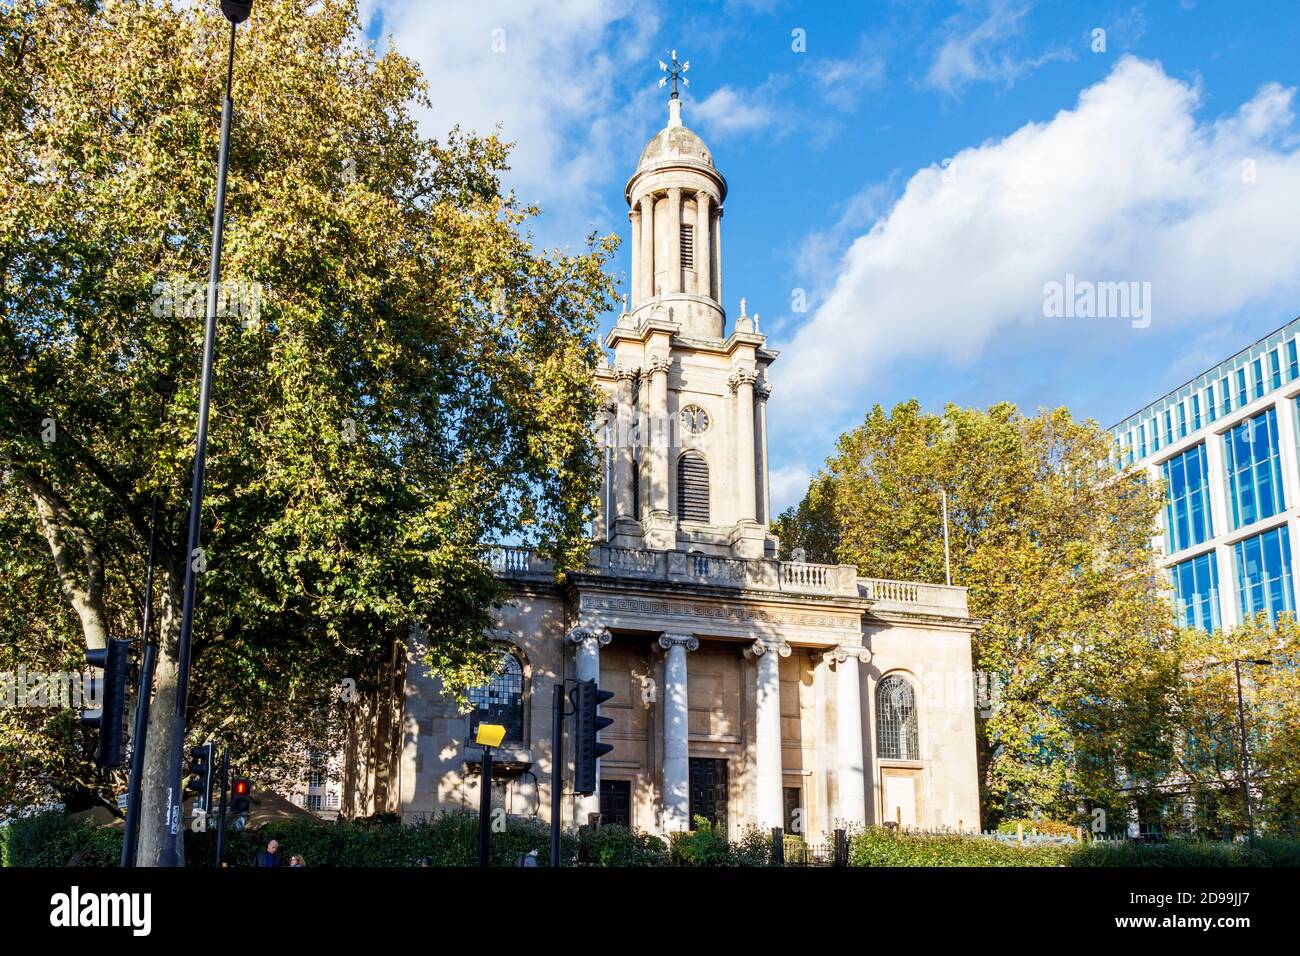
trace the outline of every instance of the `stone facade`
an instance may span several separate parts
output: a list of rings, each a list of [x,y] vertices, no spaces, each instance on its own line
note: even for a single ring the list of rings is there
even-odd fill
[[[695,813],[713,817],[734,835],[745,825],[785,826],[817,841],[838,825],[893,822],[924,827],[979,828],[970,620],[964,588],[858,578],[855,568],[780,561],[770,526],[766,422],[769,366],[778,358],[743,304],[729,331],[722,301],[722,214],[728,186],[700,138],[681,124],[680,100],[672,99],[668,124],[646,147],[626,189],[632,233],[632,296],[605,343],[612,359],[597,374],[606,399],[598,427],[605,453],[603,495],[588,566],[557,579],[548,563],[523,548],[494,549],[493,568],[509,583],[511,599],[499,610],[495,633],[509,659],[491,699],[478,695],[484,714],[509,713],[513,737],[496,753],[497,801],[509,813],[549,820],[555,773],[550,725],[554,683],[594,678],[615,696],[601,710],[615,721],[600,738],[615,748],[600,763],[600,792],[588,798],[571,794],[572,760],[563,769],[565,826],[586,824],[594,814],[659,833],[687,827]],[[412,819],[446,809],[474,809],[478,802],[478,750],[470,742],[471,720],[422,668],[407,666],[395,745],[384,759],[392,780],[382,788],[361,774],[344,801],[350,814],[390,810]]]

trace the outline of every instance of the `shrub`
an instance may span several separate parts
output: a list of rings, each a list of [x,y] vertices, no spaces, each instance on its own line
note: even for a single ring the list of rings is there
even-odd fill
[[[672,832],[670,836],[670,860],[672,865],[696,867],[707,866],[726,866],[731,864],[731,847],[724,829],[714,826],[707,818],[696,815],[694,830]]]
[[[0,865],[7,867],[50,867],[77,866],[106,867],[119,865],[121,851],[121,834],[112,828],[99,826],[90,820],[75,821],[63,813],[56,811],[15,819],[0,830]]]
[[[745,827],[736,843],[729,842],[724,828],[715,826],[703,816],[695,816],[695,830],[674,832],[670,836],[670,863],[674,866],[705,867],[710,866],[767,866],[771,864],[770,838],[755,826]]]
[[[1073,848],[1065,846],[1039,845],[1019,845],[968,834],[912,834],[884,828],[872,827],[850,838],[849,863],[856,866],[960,867],[969,866],[1064,866]]]
[[[997,828],[997,832],[1003,834],[1016,834],[1020,828],[1026,836],[1036,831],[1039,835],[1076,837],[1078,828],[1073,824],[1052,820],[1023,818],[1019,819],[1004,820]]]
[[[578,831],[578,862],[601,867],[629,867],[666,866],[669,862],[668,845],[660,838],[619,825],[605,825],[596,828],[584,827]]]
[[[1070,858],[1069,865],[1083,867],[1199,867],[1300,866],[1300,842],[1294,839],[1258,838],[1254,849],[1244,843],[1228,843],[1194,840],[1173,840],[1167,843],[1155,844],[1124,841],[1096,841],[1080,847]]]

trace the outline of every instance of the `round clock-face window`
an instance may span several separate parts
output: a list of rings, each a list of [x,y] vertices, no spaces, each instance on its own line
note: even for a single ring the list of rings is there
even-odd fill
[[[694,403],[681,409],[680,419],[683,430],[687,434],[696,435],[701,434],[708,429],[710,422],[708,412]]]

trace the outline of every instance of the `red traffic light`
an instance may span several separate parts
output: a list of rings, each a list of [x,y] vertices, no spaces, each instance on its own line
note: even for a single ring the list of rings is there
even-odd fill
[[[238,778],[233,781],[232,791],[232,795],[236,797],[243,797],[248,795],[250,789],[248,780],[244,778]]]

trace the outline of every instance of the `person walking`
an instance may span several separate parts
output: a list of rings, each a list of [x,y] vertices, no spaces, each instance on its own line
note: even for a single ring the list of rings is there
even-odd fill
[[[281,866],[281,858],[278,852],[278,840],[272,839],[268,843],[265,849],[259,851],[255,857],[252,865],[255,867],[277,867]]]

